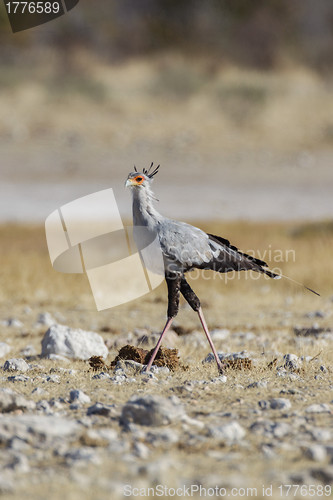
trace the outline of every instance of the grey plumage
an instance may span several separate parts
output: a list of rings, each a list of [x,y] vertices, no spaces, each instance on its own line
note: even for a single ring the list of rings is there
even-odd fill
[[[265,274],[272,278],[279,278],[279,276],[268,269],[265,262],[248,255],[240,251],[227,240],[221,237],[206,233],[200,229],[191,225],[165,217],[158,212],[154,205],[156,198],[151,189],[152,180],[159,168],[152,170],[153,163],[148,170],[144,169],[142,173],[136,171],[129,174],[125,185],[131,188],[133,201],[133,214],[134,236],[139,248],[143,248],[142,239],[142,231],[135,231],[135,228],[144,227],[152,242],[157,237],[163,254],[165,277],[168,289],[168,300],[167,321],[146,369],[149,370],[155,358],[164,336],[178,312],[180,292],[198,315],[215,358],[219,371],[223,373],[224,368],[213,343],[200,306],[200,301],[186,280],[185,273],[195,268],[204,269],[209,269],[223,273],[231,271],[252,270]]]
[[[142,226],[158,236],[164,258],[166,271],[184,273],[196,268],[209,269],[220,272],[251,270],[266,274],[274,279],[280,277],[266,269],[267,265],[264,261],[254,258],[240,251],[227,240],[220,237],[209,234],[194,226],[165,217],[158,212],[154,205],[156,198],[151,189],[152,179],[146,174],[140,174],[134,172],[128,175],[129,184],[132,188],[133,202],[133,226]],[[144,180],[141,184],[130,184],[131,180],[140,177]]]

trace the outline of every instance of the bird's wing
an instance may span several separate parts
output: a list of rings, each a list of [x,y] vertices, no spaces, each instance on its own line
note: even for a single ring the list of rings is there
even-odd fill
[[[163,254],[166,259],[178,264],[181,269],[186,270],[203,265],[204,263],[208,264],[213,257],[213,252],[209,242],[209,237],[205,232],[196,227],[190,225],[186,223],[169,219],[160,220],[158,231],[159,239]]]
[[[231,245],[229,241],[221,237],[206,233],[200,229],[185,223],[168,219],[164,219],[159,225],[159,239],[163,254],[166,259],[178,265],[179,269],[186,271],[194,268],[209,269],[223,273],[231,271],[253,270],[264,273],[273,278],[277,275],[266,269],[267,265],[265,262],[240,251],[237,247]]]
[[[265,261],[259,259],[242,252],[236,247],[232,245],[228,240],[216,235],[208,234],[209,243],[214,250],[214,257],[209,264],[209,269],[221,272],[248,270],[252,270],[263,273],[272,278],[278,277],[279,276],[267,269],[268,265]]]

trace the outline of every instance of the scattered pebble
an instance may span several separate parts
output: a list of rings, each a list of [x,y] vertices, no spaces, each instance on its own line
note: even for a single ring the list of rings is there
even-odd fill
[[[17,328],[20,328],[24,326],[22,322],[18,319],[14,318],[9,318],[5,320],[0,321],[2,326]]]
[[[262,400],[258,403],[261,409],[265,410],[269,409],[278,410],[287,410],[291,408],[291,401],[285,398],[272,398],[269,400]]]
[[[233,443],[238,442],[242,440],[246,434],[245,430],[237,421],[233,421],[223,425],[213,426],[209,427],[209,435],[219,441],[223,441],[229,443]]]
[[[185,414],[184,408],[177,397],[173,396],[166,398],[156,395],[147,394],[147,395],[139,396],[135,395],[123,406],[121,418],[121,422],[125,426],[131,422],[142,425],[153,426],[157,426],[166,425],[180,420]]]
[[[86,404],[91,402],[91,400],[89,396],[82,391],[77,389],[74,389],[70,391],[69,397],[69,401],[72,403],[74,402],[80,404]]]
[[[317,462],[321,462],[326,460],[327,456],[327,454],[325,446],[317,444],[316,444],[308,446],[304,450],[304,456],[309,459]]]
[[[97,415],[109,417],[113,412],[115,407],[114,405],[110,405],[99,403],[101,402],[96,402],[94,405],[90,406],[87,410],[87,415]]]
[[[49,312],[43,312],[39,314],[37,320],[35,324],[35,327],[43,326],[50,327],[55,324],[57,323],[57,322]]]
[[[30,370],[30,366],[28,365],[24,359],[18,358],[14,358],[5,361],[3,368],[6,371],[16,371],[23,372],[23,373],[29,370]]]
[[[276,422],[268,420],[259,420],[250,426],[250,430],[256,434],[263,435],[270,438],[274,437],[277,438],[281,438],[287,435],[291,432],[291,427],[289,424],[282,422]]]
[[[4,357],[5,356],[10,352],[11,348],[8,344],[4,342],[0,342],[0,358]]]
[[[284,364],[284,368],[289,369],[287,370],[295,371],[299,370],[301,363],[300,365],[300,361],[297,355],[293,354],[285,354],[283,357]]]
[[[26,411],[35,409],[36,406],[34,402],[25,398],[25,397],[15,391],[8,388],[0,388],[0,413],[6,413],[18,410]]]
[[[309,406],[305,409],[306,413],[332,413],[333,408],[330,405],[323,403],[319,404],[313,404]]]

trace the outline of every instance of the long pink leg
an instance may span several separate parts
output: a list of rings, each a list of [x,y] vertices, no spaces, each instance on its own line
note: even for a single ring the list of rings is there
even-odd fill
[[[220,373],[223,374],[224,372],[223,366],[220,359],[219,358],[208,329],[201,307],[197,311],[203,328],[213,353]]]
[[[163,330],[158,341],[150,359],[148,363],[145,371],[148,372],[150,369],[156,356],[162,341],[163,337],[170,327],[172,322],[174,318],[173,317],[169,317],[167,321]]]

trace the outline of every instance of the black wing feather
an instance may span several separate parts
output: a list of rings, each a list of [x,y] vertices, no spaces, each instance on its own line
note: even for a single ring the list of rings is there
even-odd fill
[[[234,270],[238,271],[245,270],[254,270],[265,274],[272,278],[280,277],[278,275],[264,268],[268,266],[266,262],[240,251],[237,247],[233,245],[226,239],[216,235],[208,234],[210,240],[214,241],[222,247],[220,255],[209,264],[209,268],[221,272],[228,272]],[[224,250],[223,247],[228,247],[232,252]]]

